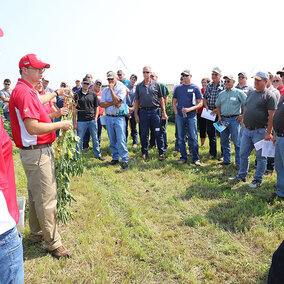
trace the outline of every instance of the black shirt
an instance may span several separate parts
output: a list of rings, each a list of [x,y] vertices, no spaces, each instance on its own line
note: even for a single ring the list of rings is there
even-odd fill
[[[76,105],[77,113],[77,121],[89,121],[94,119],[95,117],[95,107],[99,107],[99,102],[97,96],[94,92],[90,91],[89,90],[86,94],[82,93],[82,89],[75,93],[74,97]]]
[[[278,104],[278,107],[274,115],[273,122],[273,127],[275,132],[278,133],[284,133],[284,95],[283,95],[280,100]]]

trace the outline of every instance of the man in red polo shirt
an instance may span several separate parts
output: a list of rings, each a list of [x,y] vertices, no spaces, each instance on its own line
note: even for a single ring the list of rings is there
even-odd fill
[[[10,98],[10,112],[12,133],[15,144],[20,150],[20,156],[28,181],[29,209],[29,223],[31,234],[31,240],[36,242],[44,240],[46,249],[55,257],[71,257],[71,252],[64,247],[61,242],[61,238],[57,231],[57,194],[54,161],[54,151],[51,145],[56,138],[55,131],[58,129],[68,130],[72,125],[72,121],[61,121],[53,123],[44,108],[43,104],[59,95],[64,95],[65,89],[62,88],[52,93],[40,96],[34,87],[42,78],[42,75],[45,69],[50,67],[50,65],[41,61],[35,54],[27,54],[20,60],[19,65],[21,77],[13,91]]]

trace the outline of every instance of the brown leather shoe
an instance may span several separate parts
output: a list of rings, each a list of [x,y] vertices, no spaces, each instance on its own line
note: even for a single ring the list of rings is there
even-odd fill
[[[58,259],[62,257],[70,258],[72,256],[72,252],[64,247],[65,246],[61,246],[56,249],[52,251],[49,252],[53,255],[52,256]]]

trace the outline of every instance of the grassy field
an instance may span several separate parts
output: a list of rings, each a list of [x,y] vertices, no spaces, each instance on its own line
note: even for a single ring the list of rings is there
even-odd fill
[[[73,205],[74,220],[59,228],[64,244],[74,252],[72,259],[55,259],[45,252],[42,244],[29,244],[28,211],[26,207],[26,228],[23,232],[25,276],[25,283],[266,283],[267,276],[272,255],[284,238],[284,203],[279,202],[269,203],[270,196],[275,190],[276,174],[266,176],[260,189],[250,189],[247,185],[251,182],[254,170],[249,171],[248,182],[235,185],[228,182],[228,177],[237,174],[234,165],[223,167],[215,160],[207,160],[208,140],[205,148],[200,149],[203,168],[197,168],[192,164],[178,165],[176,161],[180,156],[172,154],[174,147],[174,124],[167,127],[169,146],[166,160],[159,163],[157,150],[153,149],[149,152],[150,160],[145,162],[141,160],[140,146],[134,150],[129,142],[128,147],[131,161],[128,169],[122,170],[120,165],[112,166],[106,165],[111,159],[106,132],[103,130],[102,153],[106,159],[104,163],[95,159],[91,150],[84,154],[85,162],[85,171],[82,177],[72,179],[71,189],[77,200]],[[17,149],[14,158],[18,196],[27,196],[26,180]],[[250,159],[253,166],[254,159]]]

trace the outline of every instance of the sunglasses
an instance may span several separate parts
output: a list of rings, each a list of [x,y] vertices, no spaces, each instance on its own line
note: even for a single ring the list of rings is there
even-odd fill
[[[9,86],[11,84],[9,83],[5,83],[3,84]]]
[[[189,75],[187,75],[183,74],[182,77],[189,77]]]
[[[31,66],[25,68],[30,69],[36,70],[41,73],[43,73],[45,70],[45,68],[35,68]]]
[[[274,82],[279,82],[281,80],[274,80],[271,82],[276,83]]]
[[[82,83],[85,85],[89,85],[89,83],[85,82]]]
[[[143,74],[149,74],[151,72],[149,71],[143,71]]]
[[[99,86],[103,85],[101,83],[96,83],[95,85]]]
[[[230,80],[226,80],[223,82],[227,83],[230,83]]]
[[[220,74],[216,73],[212,73],[212,76],[218,76]]]
[[[246,77],[242,76],[238,76],[239,79],[244,79]]]
[[[115,80],[113,79],[115,78],[109,78],[106,80],[111,81]]]

